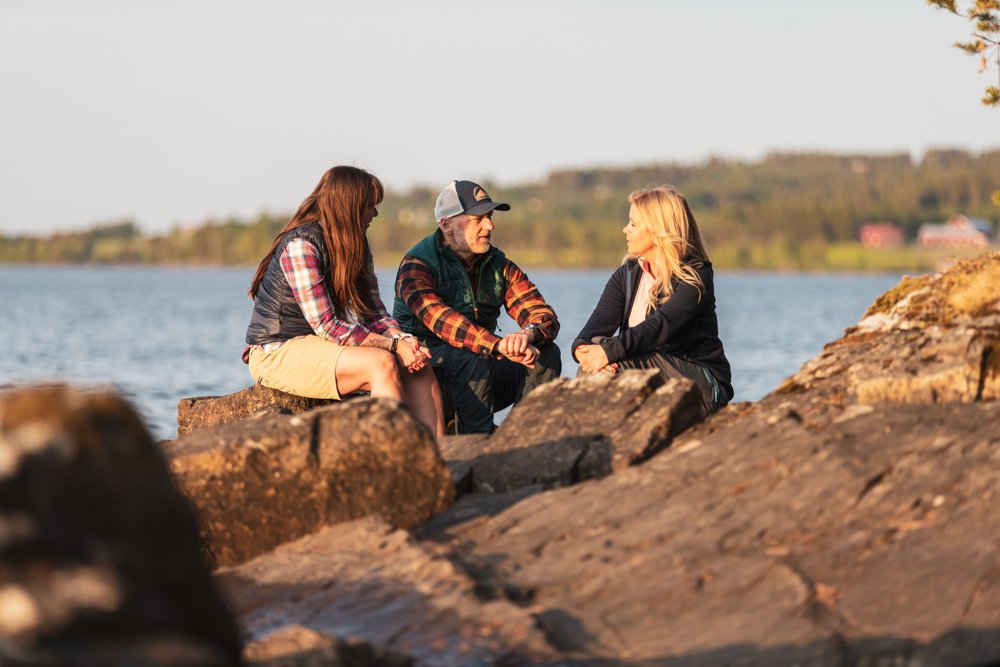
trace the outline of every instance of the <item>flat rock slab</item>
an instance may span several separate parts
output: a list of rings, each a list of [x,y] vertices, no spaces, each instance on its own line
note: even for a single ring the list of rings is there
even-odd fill
[[[118,396],[105,392],[82,392],[60,385],[0,393],[0,664],[42,666],[127,665],[238,665],[240,652],[237,629],[202,560],[195,515],[174,484],[164,458],[134,410]]]
[[[455,494],[452,479],[430,432],[397,401],[367,398],[320,408],[295,416],[286,415],[203,430],[165,445],[171,466],[184,492],[197,508],[204,539],[218,567],[240,563],[331,524],[377,513],[397,527],[414,527],[449,506]]]
[[[177,419],[179,437],[207,428],[230,424],[254,417],[265,418],[283,414],[296,414],[322,406],[339,402],[331,400],[307,398],[290,394],[256,384],[239,392],[222,396],[212,396],[184,398],[179,401]]]
[[[412,667],[416,664],[413,658],[404,654],[388,650],[357,639],[344,640],[298,625],[288,625],[277,629],[261,638],[251,641],[246,648],[244,655],[247,665],[255,667],[287,667],[291,665],[325,667]]]
[[[538,388],[517,405],[495,433],[485,440],[473,444],[478,450],[473,457],[469,447],[462,454],[465,465],[471,469],[473,488],[478,491],[503,492],[535,485],[552,487],[570,485],[586,479],[601,477],[647,459],[668,446],[675,435],[701,420],[699,399],[694,384],[686,380],[674,380],[664,383],[657,371],[630,371],[614,375],[602,374],[572,379],[560,378]]]
[[[419,665],[448,666],[554,664],[559,654],[546,642],[530,612],[505,600],[482,601],[475,593],[475,583],[449,560],[433,553],[432,545],[416,544],[405,531],[396,530],[374,517],[329,527],[240,566],[219,571],[216,576],[239,620],[247,641],[247,656],[267,655],[266,646],[274,635],[313,633],[311,641],[321,645],[330,637],[354,637],[397,653],[412,656]],[[281,655],[280,645],[271,653]]]
[[[657,661],[672,665],[867,664],[939,665],[990,664],[1000,656],[1000,403],[862,406],[829,422],[810,421],[776,396],[724,420],[712,420],[686,433],[652,460],[604,479],[530,496],[495,516],[444,528],[463,565],[487,590],[514,592],[511,598],[533,607],[550,642],[578,660]]]

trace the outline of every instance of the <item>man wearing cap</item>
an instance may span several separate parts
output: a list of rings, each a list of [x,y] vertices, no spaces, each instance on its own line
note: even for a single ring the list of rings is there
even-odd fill
[[[403,258],[397,274],[393,315],[404,330],[414,335],[432,352],[432,362],[445,394],[451,397],[458,433],[488,433],[494,428],[493,413],[515,403],[533,388],[561,375],[561,359],[558,347],[553,342],[560,328],[556,314],[524,272],[491,243],[494,211],[509,211],[510,205],[494,201],[480,185],[469,181],[454,181],[440,193],[434,210],[439,229],[409,250]],[[521,329],[500,338],[495,333],[502,306]]]

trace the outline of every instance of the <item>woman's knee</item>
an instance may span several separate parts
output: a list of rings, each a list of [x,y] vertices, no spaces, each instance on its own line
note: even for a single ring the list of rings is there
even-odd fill
[[[384,380],[390,380],[396,382],[400,381],[399,369],[396,361],[396,357],[393,353],[379,349],[373,356],[370,367],[374,376]]]

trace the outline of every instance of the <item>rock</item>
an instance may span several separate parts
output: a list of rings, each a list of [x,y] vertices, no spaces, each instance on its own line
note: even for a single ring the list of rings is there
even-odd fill
[[[472,580],[445,558],[434,553],[434,544],[416,544],[405,531],[395,530],[382,520],[372,517],[327,528],[242,565],[220,571],[217,576],[239,618],[248,642],[248,657],[253,658],[276,627],[291,629],[297,643],[315,644],[329,651],[334,644],[329,637],[353,637],[388,648],[388,655],[409,655],[420,665],[552,664],[558,654],[544,639],[529,611],[505,600],[480,600]],[[268,655],[282,655],[280,646]],[[379,662],[370,664],[407,664],[403,662]]]
[[[258,421],[243,422],[199,431],[164,446],[182,489],[197,509],[204,539],[217,567],[240,563],[331,524],[377,513],[397,527],[412,528],[448,507],[455,495],[451,477],[428,430],[395,400],[367,398],[320,408],[293,416],[282,415]]]
[[[322,665],[326,667],[410,667],[415,664],[411,657],[360,641],[344,641],[299,625],[292,625],[283,627],[252,642],[246,647],[245,656],[248,665],[259,667],[285,667],[290,664],[305,665]]]
[[[676,434],[701,420],[700,403],[694,384],[687,380],[673,380],[665,384],[657,371],[629,371],[615,375],[602,374],[572,379],[560,378],[536,389],[517,405],[495,433],[482,443],[476,456],[470,462],[475,490],[502,492],[539,484],[547,486],[567,486],[586,479],[600,477],[642,461],[668,446]]]
[[[235,625],[200,558],[199,536],[193,513],[174,485],[162,455],[133,409],[112,393],[85,393],[61,385],[11,391],[0,396],[0,663],[34,665],[238,665],[240,648]]]
[[[265,418],[281,414],[296,414],[322,406],[338,402],[332,400],[307,398],[290,394],[258,384],[238,392],[222,396],[183,398],[178,403],[178,437],[186,435],[202,429],[235,423],[249,418]]]
[[[438,443],[441,454],[451,471],[456,490],[459,495],[473,490],[472,464],[476,456],[480,454],[488,437],[488,434],[465,434],[463,435],[449,435],[439,439]]]
[[[611,468],[615,471],[643,462],[668,447],[678,435],[702,421],[701,409],[701,398],[695,384],[689,380],[674,380],[666,382],[647,398],[637,410],[630,414],[624,415],[617,426],[610,434],[612,449]],[[587,467],[586,456],[581,466]]]
[[[810,390],[816,395],[822,394],[836,402],[878,403],[882,402],[913,403],[968,402],[1000,399],[1000,252],[959,263],[943,274],[915,279],[906,279],[875,302],[858,325],[848,330],[843,338],[827,346],[819,357],[809,362],[778,389],[782,394]]]

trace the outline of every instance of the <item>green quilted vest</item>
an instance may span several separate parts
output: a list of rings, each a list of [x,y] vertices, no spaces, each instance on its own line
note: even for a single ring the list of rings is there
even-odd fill
[[[405,254],[426,263],[436,277],[437,293],[447,305],[491,332],[495,332],[499,315],[504,303],[505,286],[503,272],[506,258],[503,252],[492,246],[480,262],[478,292],[473,294],[471,279],[457,254],[442,243],[440,231],[422,240]],[[424,325],[397,294],[394,300],[393,316],[400,324],[402,329],[416,336],[421,342],[429,347],[440,345],[445,342]]]

